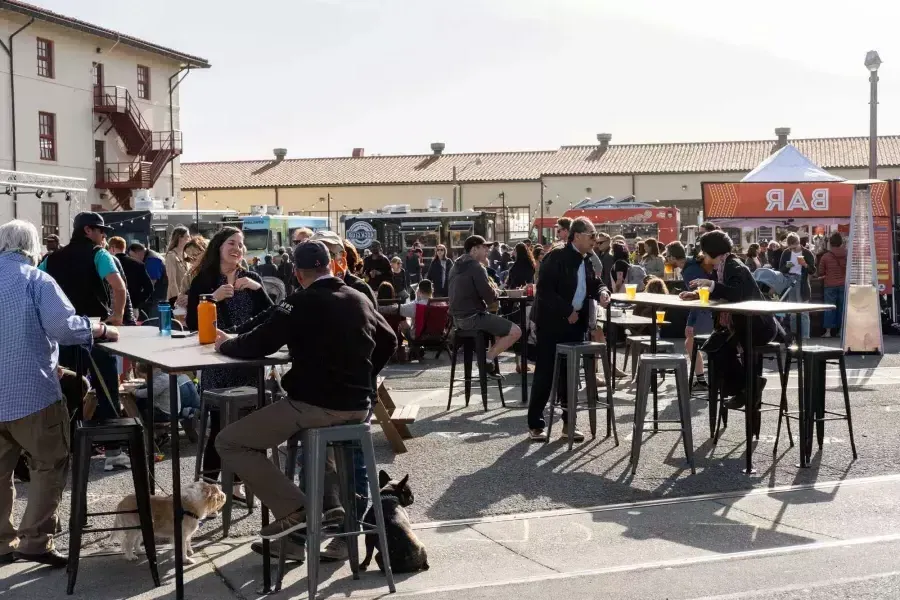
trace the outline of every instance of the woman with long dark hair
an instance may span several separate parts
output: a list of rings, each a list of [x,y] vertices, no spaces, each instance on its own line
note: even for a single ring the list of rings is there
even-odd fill
[[[187,304],[187,292],[189,285],[187,277],[189,266],[184,253],[185,246],[192,240],[187,228],[183,226],[176,226],[172,232],[165,256],[165,266],[168,283],[166,297],[173,306],[177,304],[183,307]]]
[[[438,244],[435,249],[435,254],[429,266],[426,276],[426,278],[432,281],[434,294],[435,297],[448,297],[449,293],[448,283],[450,270],[453,265],[453,261],[448,257],[446,247],[442,244]]]
[[[515,245],[515,260],[509,271],[506,287],[509,289],[514,289],[524,287],[529,284],[534,283],[534,278],[537,267],[534,258],[523,242]]]
[[[659,245],[656,239],[650,238],[643,242],[644,246],[645,252],[640,259],[640,263],[647,275],[649,275],[660,278],[664,278],[665,269],[665,265],[664,261],[660,255]]]
[[[206,251],[191,273],[193,277],[189,288],[186,321],[188,328],[193,331],[198,329],[197,309],[201,295],[212,295],[217,307],[217,328],[223,330],[233,329],[268,309],[272,304],[262,285],[260,276],[242,267],[245,249],[241,231],[233,227],[223,227],[210,241]],[[201,383],[204,390],[257,385],[258,370],[254,367],[247,368],[225,369],[210,368],[203,371]],[[203,471],[206,477],[216,478],[221,468],[221,460],[214,446],[215,439],[221,428],[219,412],[214,410],[211,414],[209,435],[203,459]],[[239,498],[244,498],[243,487],[236,479],[234,493]]]

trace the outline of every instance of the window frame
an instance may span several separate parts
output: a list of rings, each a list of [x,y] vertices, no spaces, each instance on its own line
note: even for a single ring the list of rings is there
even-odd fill
[[[55,46],[53,41],[45,38],[37,37],[36,42],[37,66],[37,75],[44,78],[55,79]],[[46,48],[46,55],[42,54],[42,43]]]
[[[151,100],[151,95],[150,72],[150,67],[138,64],[137,67],[137,98],[144,100]]]
[[[59,235],[59,203],[52,201],[45,201],[41,203],[41,210],[42,240],[46,240],[51,235]]]
[[[53,162],[57,161],[56,114],[44,111],[39,111],[39,149],[40,159]],[[44,133],[44,117],[48,118],[47,124],[49,128],[49,133]],[[44,141],[46,140],[50,143],[45,147],[49,149],[49,153],[45,156],[45,148]]]

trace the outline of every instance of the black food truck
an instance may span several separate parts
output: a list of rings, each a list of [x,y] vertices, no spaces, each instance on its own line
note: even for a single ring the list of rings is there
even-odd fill
[[[382,244],[383,253],[388,256],[404,254],[416,241],[421,244],[425,257],[433,257],[437,244],[444,244],[448,249],[448,254],[454,259],[462,253],[465,240],[472,235],[480,235],[490,242],[494,237],[495,213],[469,210],[456,212],[446,212],[433,210],[409,212],[408,205],[389,206],[378,212],[366,212],[342,217],[346,237],[360,251],[367,250],[376,239]]]
[[[109,211],[100,213],[106,224],[114,230],[108,236],[118,236],[124,238],[127,244],[139,242],[157,252],[164,253],[167,247],[170,235],[173,229],[180,225],[188,227],[192,235],[201,235],[209,240],[225,224],[240,226],[239,213],[235,210],[201,210],[179,209],[161,209],[153,210]]]

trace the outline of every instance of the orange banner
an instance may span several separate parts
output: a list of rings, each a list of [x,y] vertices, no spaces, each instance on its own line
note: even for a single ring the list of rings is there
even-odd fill
[[[829,218],[850,218],[854,186],[842,183],[702,183],[702,194],[705,220],[733,218]],[[873,217],[889,217],[889,190],[886,183],[872,185]]]

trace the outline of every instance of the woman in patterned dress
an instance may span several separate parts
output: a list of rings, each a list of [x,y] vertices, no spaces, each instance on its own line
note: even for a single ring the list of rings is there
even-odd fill
[[[194,332],[198,328],[197,311],[200,295],[212,295],[217,307],[217,325],[220,330],[225,330],[237,327],[253,318],[272,306],[272,302],[264,290],[259,276],[242,268],[245,248],[241,231],[233,227],[225,227],[212,238],[206,251],[192,271],[193,279],[189,288],[186,320],[188,328]],[[202,371],[201,382],[203,390],[247,386],[256,387],[258,371],[255,367],[245,368],[209,368]],[[212,411],[210,418],[210,430],[203,458],[203,473],[208,477],[217,478],[221,467],[221,460],[213,444],[221,427],[219,411]],[[243,487],[236,479],[234,493],[239,498],[244,498]]]

